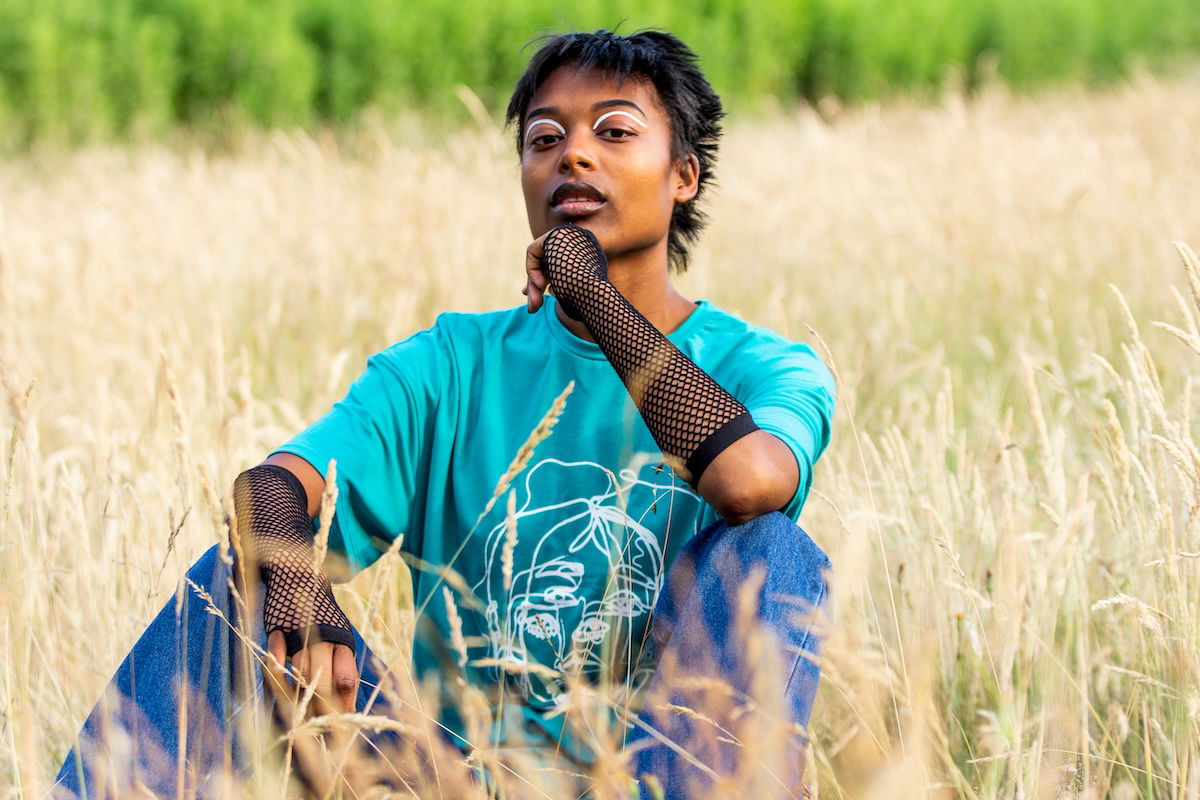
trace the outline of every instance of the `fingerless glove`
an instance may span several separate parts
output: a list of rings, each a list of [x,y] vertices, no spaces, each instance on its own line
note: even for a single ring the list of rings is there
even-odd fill
[[[668,340],[608,281],[606,257],[592,232],[571,224],[552,229],[543,241],[543,267],[558,300],[569,315],[584,324],[622,380],[653,437],[678,474],[695,487],[705,469],[718,454],[734,442],[757,429],[748,410]]]
[[[324,571],[314,564],[314,538],[307,510],[307,495],[300,481],[291,471],[272,464],[263,464],[241,473],[234,484],[234,501],[240,538],[253,562],[257,564],[264,587],[263,608],[264,627],[268,636],[277,629],[283,633],[288,656],[317,641],[338,643],[356,649],[350,623],[337,604]]]

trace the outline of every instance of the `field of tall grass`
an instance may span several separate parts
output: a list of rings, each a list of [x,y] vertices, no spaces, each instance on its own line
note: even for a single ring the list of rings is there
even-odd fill
[[[1066,82],[1102,83],[1121,78],[1140,68],[1165,69],[1200,54],[1200,4],[1195,0],[975,0],[719,0],[680,4],[667,0],[515,0],[505,3],[471,0],[181,0],[0,0],[0,145],[21,146],[33,142],[160,138],[179,124],[220,127],[234,120],[271,126],[350,121],[415,105],[452,117],[464,117],[452,90],[465,83],[492,109],[501,109],[528,56],[521,48],[539,33],[576,29],[662,27],[679,35],[699,52],[707,75],[730,103],[748,108],[767,101],[819,100],[830,95],[849,101],[907,92],[931,92],[947,84],[975,87],[997,78],[1019,88]]]
[[[835,431],[801,522],[833,559],[833,613],[807,766],[814,797],[1200,798],[1200,457],[1195,379],[1200,363],[1200,264],[1174,241],[1200,245],[1200,86],[1194,78],[1164,83],[1145,78],[1099,95],[1070,90],[1019,99],[995,87],[975,97],[779,115],[729,127],[708,229],[684,289],[826,351],[841,384]],[[198,147],[97,147],[0,163],[0,708],[0,797],[40,797],[98,691],[154,612],[174,596],[188,563],[223,535],[221,499],[236,474],[325,411],[363,366],[365,356],[430,323],[440,310],[491,310],[519,304],[527,230],[509,138],[484,121],[448,136],[372,126],[340,138],[281,132],[247,137],[234,151],[215,155]],[[340,599],[380,656],[402,665],[408,641],[403,564],[394,553],[338,591]],[[257,776],[255,795],[282,796],[277,772]]]

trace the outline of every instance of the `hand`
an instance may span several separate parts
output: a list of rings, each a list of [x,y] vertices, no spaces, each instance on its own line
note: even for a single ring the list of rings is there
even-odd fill
[[[527,248],[526,258],[527,284],[523,291],[527,298],[527,307],[531,314],[542,306],[544,293],[552,280],[555,285],[551,289],[561,303],[563,311],[572,319],[580,320],[579,305],[586,302],[593,288],[608,284],[606,257],[594,235],[586,229],[573,225],[561,225],[536,238]],[[549,260],[547,263],[547,242],[549,242]]]
[[[527,283],[521,292],[527,297],[527,312],[533,313],[540,309],[544,301],[544,296],[549,282],[542,267],[543,244],[548,232],[534,240],[527,246],[525,265],[527,276]]]
[[[354,651],[344,645],[327,642],[313,642],[309,647],[299,650],[291,658],[292,671],[301,677],[305,685],[316,679],[315,695],[309,713],[320,714],[335,712],[350,713],[354,711],[358,684],[358,677]],[[275,658],[270,664],[271,675],[279,687],[288,687],[285,666],[288,662],[283,632],[276,630],[268,637],[268,650]],[[298,685],[292,690],[298,693],[303,689]]]

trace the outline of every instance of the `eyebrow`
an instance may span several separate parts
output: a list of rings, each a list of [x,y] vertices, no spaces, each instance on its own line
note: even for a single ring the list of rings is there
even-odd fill
[[[622,99],[611,99],[594,103],[591,109],[593,112],[615,107],[630,107],[636,110],[644,116],[647,114],[635,103],[631,101]],[[541,107],[531,110],[526,114],[526,118],[531,118],[545,114],[557,114],[561,113],[561,108],[549,107]]]

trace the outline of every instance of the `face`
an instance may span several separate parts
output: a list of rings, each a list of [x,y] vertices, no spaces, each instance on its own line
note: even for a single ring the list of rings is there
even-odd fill
[[[558,68],[539,88],[527,107],[522,142],[521,169],[522,184],[531,231],[536,238],[557,225],[572,223],[593,231],[610,260],[625,254],[660,249],[665,259],[671,215],[676,204],[693,198],[697,191],[698,163],[694,156],[672,159],[670,119],[661,107],[654,85],[641,78],[630,78],[620,85],[594,70],[578,71],[573,64]]]

